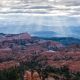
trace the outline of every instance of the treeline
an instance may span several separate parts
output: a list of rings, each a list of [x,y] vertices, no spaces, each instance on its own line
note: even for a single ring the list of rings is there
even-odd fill
[[[20,80],[20,76],[19,71],[17,68],[10,68],[12,69],[4,70],[0,70],[0,80]]]
[[[60,79],[63,80],[80,80],[80,72],[74,72],[74,73],[70,71],[68,66],[66,65],[67,66],[64,65],[63,67],[57,68],[55,66],[51,67],[51,66],[47,64],[47,58],[45,57],[39,59],[40,56],[42,56],[35,53],[33,53],[31,60],[29,60],[26,62],[25,63],[21,62],[20,61],[20,66],[18,67],[13,68],[5,70],[0,70],[0,80],[24,80],[24,72],[27,70],[31,70],[32,71],[36,70],[40,75],[41,76],[43,77],[43,80],[46,80],[44,79],[48,77],[48,75],[52,74],[53,77],[57,80],[56,78],[58,78],[58,80],[59,80],[59,79],[62,75],[64,79]]]
[[[43,70],[45,71],[43,71],[45,76],[48,76],[49,74],[53,74],[51,75],[57,80],[56,78],[58,78],[58,80],[59,80],[60,77],[63,76],[63,79],[60,80],[80,80],[80,72],[71,72],[68,67],[69,66],[65,66],[65,64],[63,67],[59,68],[48,66]],[[47,75],[45,75],[45,74],[46,74]]]
[[[68,66],[64,66],[60,68],[55,68],[55,67],[47,66],[45,68],[42,69],[40,67],[38,69],[35,69],[39,73],[41,77],[42,76],[43,77],[43,80],[45,80],[45,78],[47,78],[49,74],[50,75],[51,74],[53,78],[55,78],[57,80],[58,79],[59,80],[60,77],[63,76],[63,79],[62,80],[80,80],[80,72],[77,72],[77,73],[73,73],[69,71],[69,69]],[[0,70],[0,80],[24,80],[24,71],[26,71],[26,70],[30,70],[29,68],[28,69],[25,69],[25,67],[22,66],[17,68],[12,68],[7,70]],[[32,72],[34,70],[34,68],[31,69]],[[27,66],[26,64],[25,66]],[[36,65],[35,66],[36,66]],[[33,66],[32,66],[33,67]],[[37,66],[38,67],[38,66]]]

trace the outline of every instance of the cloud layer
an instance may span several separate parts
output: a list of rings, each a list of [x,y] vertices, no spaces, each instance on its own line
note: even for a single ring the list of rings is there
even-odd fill
[[[80,15],[80,1],[78,0],[0,0],[0,13],[27,13],[31,14],[29,13],[40,14],[46,14],[61,15]]]

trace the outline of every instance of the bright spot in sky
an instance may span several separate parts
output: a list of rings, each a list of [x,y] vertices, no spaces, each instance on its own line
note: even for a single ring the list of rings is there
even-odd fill
[[[53,0],[47,0],[50,1],[55,1]]]

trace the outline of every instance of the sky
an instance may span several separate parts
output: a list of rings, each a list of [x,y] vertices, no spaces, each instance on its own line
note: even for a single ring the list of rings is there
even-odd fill
[[[80,0],[0,0],[0,13],[41,13],[45,14],[45,13],[49,14],[60,15],[79,15],[80,13]]]
[[[59,35],[66,36],[70,36],[80,38],[80,0],[0,0],[0,33],[13,33],[13,34],[15,33],[28,32],[30,33],[38,31],[53,31],[59,34]]]

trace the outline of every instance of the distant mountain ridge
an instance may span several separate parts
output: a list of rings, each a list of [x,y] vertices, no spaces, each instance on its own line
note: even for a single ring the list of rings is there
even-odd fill
[[[7,40],[20,39],[28,39],[26,40],[31,39],[31,37],[26,31],[26,33],[14,34],[6,34],[0,33],[0,41]]]
[[[14,34],[8,34],[0,33],[0,41],[9,40],[11,40],[16,39],[16,40],[20,39],[24,39],[28,40],[32,38],[33,40],[36,39],[50,40],[54,41],[59,42],[62,44],[66,45],[79,44],[80,44],[80,39],[72,37],[63,37],[59,36],[61,37],[55,35],[58,35],[54,32],[50,31],[45,31],[43,32],[35,32],[35,35],[32,36],[30,35],[26,32],[27,33]],[[36,38],[33,38],[34,37]]]
[[[69,45],[76,44],[80,44],[80,39],[75,38],[71,37],[56,37],[48,38],[38,37],[41,39],[47,40],[51,40],[59,42],[65,45]]]
[[[39,31],[32,33],[33,35],[34,36],[46,38],[50,38],[59,34],[55,33],[57,32],[51,31]]]

